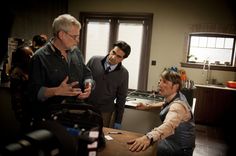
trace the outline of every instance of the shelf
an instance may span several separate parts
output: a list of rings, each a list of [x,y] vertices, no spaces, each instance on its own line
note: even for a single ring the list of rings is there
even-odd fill
[[[227,71],[231,71],[236,72],[236,67],[232,66],[220,65],[210,65],[210,70],[216,70]],[[205,66],[201,63],[190,63],[180,62],[182,68],[183,67],[190,68],[194,68],[203,69],[203,66]],[[206,67],[207,69],[207,64]]]

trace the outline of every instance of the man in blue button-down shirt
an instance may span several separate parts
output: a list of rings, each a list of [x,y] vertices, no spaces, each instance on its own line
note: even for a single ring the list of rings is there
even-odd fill
[[[89,97],[93,83],[91,72],[84,63],[81,53],[77,47],[79,40],[81,26],[79,22],[72,16],[68,14],[64,14],[57,17],[54,21],[52,26],[53,32],[53,38],[44,46],[37,50],[31,60],[29,78],[29,91],[30,97],[33,107],[34,112],[34,116],[41,117],[47,113],[47,109],[50,105],[54,104],[67,103],[71,102],[75,103],[85,99]]]

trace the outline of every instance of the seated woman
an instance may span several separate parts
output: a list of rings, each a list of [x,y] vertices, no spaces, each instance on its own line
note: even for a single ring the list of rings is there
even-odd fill
[[[43,34],[39,35],[36,35],[33,37],[31,49],[32,49],[35,54],[36,51],[37,50],[43,46],[47,43],[47,36]]]
[[[16,119],[22,124],[22,127],[26,127],[26,126],[29,122],[29,111],[26,111],[29,109],[27,105],[27,92],[28,78],[29,66],[30,58],[32,57],[33,53],[33,52],[30,47],[26,46],[22,47],[19,47],[12,55],[12,63],[10,73],[10,87],[12,99],[11,97],[12,105],[12,107],[15,112]]]

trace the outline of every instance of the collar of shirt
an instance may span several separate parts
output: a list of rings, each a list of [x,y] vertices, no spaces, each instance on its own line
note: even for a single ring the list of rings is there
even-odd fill
[[[175,98],[172,98],[168,103],[165,98],[164,101],[163,108],[164,108],[176,99],[179,98],[179,93],[178,93],[173,97]]]
[[[106,59],[104,66],[106,70],[108,66],[109,68],[110,66],[110,71],[116,70],[115,69],[117,66],[117,64],[113,65],[110,65],[108,62],[108,57],[107,60]]]
[[[70,65],[72,58],[72,53],[74,52],[70,51],[67,51],[67,61],[69,65]]]

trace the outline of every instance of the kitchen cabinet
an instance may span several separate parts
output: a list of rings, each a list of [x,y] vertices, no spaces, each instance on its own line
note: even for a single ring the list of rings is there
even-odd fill
[[[122,130],[132,131],[135,132],[144,134],[146,133],[155,127],[157,127],[162,123],[159,117],[159,115],[160,109],[152,110],[139,110],[135,108],[138,102],[148,103],[152,103],[155,101],[163,101],[163,99],[161,96],[157,95],[154,97],[152,93],[147,91],[131,90],[129,90],[127,99],[123,116],[122,123]]]
[[[229,116],[232,116],[229,114],[235,113],[236,97],[236,89],[232,89],[227,87],[218,87],[206,85],[196,85],[196,89],[194,91],[194,97],[196,98],[195,111],[194,110],[195,121],[197,124],[201,124],[213,126],[221,126],[225,123],[223,122],[229,122],[225,120],[230,120]]]
[[[158,127],[162,123],[159,117],[159,115],[160,109],[154,110],[138,110],[134,108],[128,107],[128,108],[126,107],[124,111],[124,113],[122,123],[122,130],[132,131],[135,132],[145,134],[150,131],[155,127]]]

